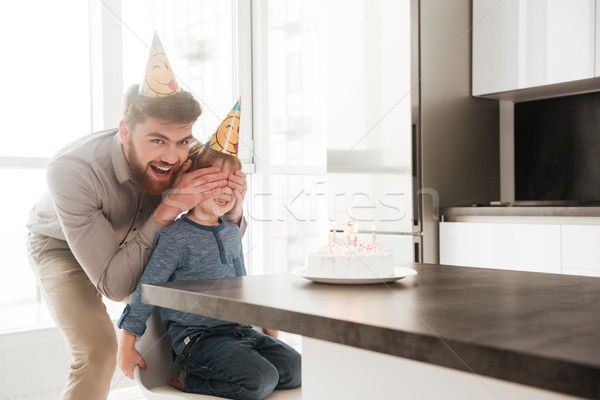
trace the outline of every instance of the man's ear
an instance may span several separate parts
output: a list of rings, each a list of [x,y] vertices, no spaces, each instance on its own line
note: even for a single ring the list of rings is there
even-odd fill
[[[119,121],[119,134],[121,142],[124,146],[128,146],[128,136],[129,132],[126,124],[124,120]]]

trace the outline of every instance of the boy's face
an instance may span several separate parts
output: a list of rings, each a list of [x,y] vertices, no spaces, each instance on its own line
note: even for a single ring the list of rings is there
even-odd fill
[[[135,179],[149,194],[160,194],[171,187],[182,165],[187,159],[189,152],[189,144],[192,137],[192,129],[193,123],[184,124],[171,122],[153,118],[147,118],[144,122],[136,124],[131,131],[122,120],[119,127],[121,140],[128,161]]]
[[[220,188],[219,192],[213,197],[202,200],[196,207],[196,213],[200,212],[203,217],[212,218],[217,218],[222,216],[231,210],[234,206],[236,202],[236,199],[231,188],[225,186]],[[231,174],[235,171],[230,167],[221,163],[212,165],[221,168],[221,172]]]

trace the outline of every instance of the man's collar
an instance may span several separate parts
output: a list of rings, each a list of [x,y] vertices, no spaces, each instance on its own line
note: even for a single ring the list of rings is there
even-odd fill
[[[116,176],[118,180],[121,184],[133,178],[130,166],[125,156],[123,146],[120,140],[119,131],[117,129],[113,139],[113,143],[111,147],[112,157],[112,161]]]

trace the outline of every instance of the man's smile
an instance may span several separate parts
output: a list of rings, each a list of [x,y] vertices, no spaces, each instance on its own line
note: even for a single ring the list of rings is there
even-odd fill
[[[155,176],[160,179],[164,179],[168,178],[171,174],[173,167],[158,166],[156,165],[150,164],[151,169],[154,173]]]

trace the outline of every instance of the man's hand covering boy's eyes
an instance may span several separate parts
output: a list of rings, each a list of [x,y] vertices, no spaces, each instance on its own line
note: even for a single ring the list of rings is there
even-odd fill
[[[172,187],[163,193],[163,199],[161,203],[154,213],[154,217],[159,223],[163,227],[168,225],[180,214],[193,208],[203,200],[216,195],[222,187],[228,185],[228,174],[221,172],[220,168],[214,167],[199,169],[188,173],[187,171],[191,166],[191,160],[187,160],[184,164],[175,181]],[[245,181],[244,179],[244,195],[245,193]]]
[[[236,200],[235,204],[231,211],[227,214],[231,222],[235,224],[239,224],[241,220],[243,213],[243,203],[247,190],[246,174],[240,170],[236,170],[233,174],[229,174],[227,186],[232,189]]]

